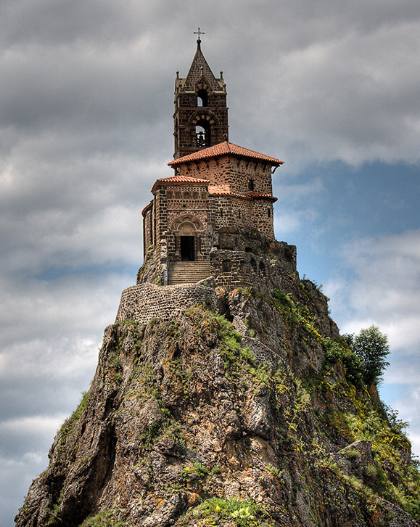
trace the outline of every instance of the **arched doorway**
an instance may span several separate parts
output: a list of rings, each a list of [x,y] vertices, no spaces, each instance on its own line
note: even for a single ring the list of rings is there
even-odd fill
[[[194,224],[188,221],[184,221],[179,227],[179,248],[181,260],[186,261],[195,261],[197,258],[197,235],[196,230]]]

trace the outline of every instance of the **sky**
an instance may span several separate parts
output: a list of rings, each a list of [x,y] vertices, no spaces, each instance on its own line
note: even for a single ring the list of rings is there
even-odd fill
[[[222,69],[227,82],[231,141],[286,160],[274,177],[276,238],[298,246],[298,272],[320,284],[331,300],[331,313],[343,332],[355,332],[374,323],[389,336],[392,353],[380,393],[410,424],[408,431],[416,452],[420,453],[419,383],[420,343],[420,3],[416,0],[353,0],[347,3],[330,0],[153,0],[125,0],[0,0],[0,525],[10,527],[32,479],[47,466],[47,453],[57,428],[75,407],[93,377],[104,327],[114,321],[122,289],[135,283],[135,275],[143,257],[139,210],[148,202],[153,181],[172,174],[166,164],[173,155],[172,118],[175,71],[185,76],[195,52],[195,29],[204,30],[202,49],[216,76]]]

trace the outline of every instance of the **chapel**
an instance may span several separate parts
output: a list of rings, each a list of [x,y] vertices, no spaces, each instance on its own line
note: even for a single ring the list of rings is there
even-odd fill
[[[153,200],[142,210],[144,250],[144,266],[139,270],[138,283],[149,281],[163,285],[191,283],[213,276],[218,284],[231,285],[255,282],[253,274],[264,275],[267,271],[266,255],[269,247],[274,248],[273,203],[277,200],[272,191],[272,174],[284,162],[279,159],[229,142],[229,132],[226,84],[221,71],[219,78],[214,75],[203,54],[199,34],[196,52],[186,78],[176,74],[174,98],[174,159],[167,164],[173,171],[172,175],[157,180],[152,187]],[[293,260],[295,255],[286,255],[286,259]]]

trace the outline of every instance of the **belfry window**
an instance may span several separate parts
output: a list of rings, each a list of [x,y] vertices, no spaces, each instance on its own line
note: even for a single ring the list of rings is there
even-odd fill
[[[205,147],[210,145],[210,129],[208,123],[200,123],[202,124],[197,124],[195,128],[195,142],[198,147]]]
[[[253,179],[249,179],[248,182],[248,190],[250,191],[254,191],[255,189],[255,183]]]
[[[197,92],[197,106],[200,107],[207,107],[208,105],[208,95],[206,90],[202,89]]]

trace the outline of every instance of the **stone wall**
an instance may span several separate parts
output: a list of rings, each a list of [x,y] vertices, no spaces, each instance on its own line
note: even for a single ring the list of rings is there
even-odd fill
[[[232,185],[232,192],[245,192],[249,190],[253,190],[256,192],[268,194],[272,194],[272,189],[271,166],[266,163],[231,157],[230,160],[230,166]],[[249,189],[248,184],[251,179],[254,185],[254,189]]]
[[[272,189],[271,166],[267,163],[244,159],[240,159],[233,156],[226,155],[221,157],[182,164],[177,167],[178,174],[182,176],[208,179],[211,185],[222,186],[227,185],[231,193],[241,193],[253,190],[260,193],[271,194]],[[251,179],[254,184],[254,189],[249,189],[248,183]]]
[[[274,239],[273,211],[273,206],[271,202],[267,200],[260,199],[258,200],[254,200],[251,202],[252,206],[252,211],[250,215],[253,223],[253,227],[258,229],[259,231],[270,239]]]
[[[213,277],[216,285],[229,289],[237,287],[252,287],[263,290],[272,288],[279,280],[279,276],[290,275],[296,273],[296,252],[295,247],[279,242],[275,242],[274,252],[264,253],[257,254],[248,250],[229,250],[223,249],[213,250],[210,255],[210,259],[213,272]]]
[[[230,176],[231,172],[231,167],[229,157],[225,156],[223,157],[195,162],[194,163],[182,164],[177,167],[177,171],[178,175],[187,177],[202,178],[208,179],[211,184],[214,185],[230,184],[231,180]]]
[[[144,283],[134,286],[128,288],[123,291],[116,319],[116,323],[129,319],[145,324],[154,319],[169,320],[175,318],[184,310],[195,305],[203,305],[213,310],[217,310],[217,302],[213,284],[209,281],[203,281],[196,284],[167,286],[160,286],[149,283]]]
[[[153,206],[149,206],[147,210],[143,215],[143,235],[144,251],[144,255],[146,255],[149,247],[153,245],[153,223],[152,216],[153,212],[152,210]]]

